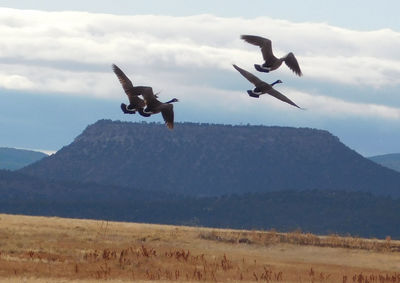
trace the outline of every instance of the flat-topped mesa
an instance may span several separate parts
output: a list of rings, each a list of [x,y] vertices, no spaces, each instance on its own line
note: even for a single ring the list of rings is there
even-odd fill
[[[357,191],[368,192],[378,195],[400,196],[400,174],[376,164],[347,147],[336,137],[326,131],[318,129],[265,126],[241,126],[187,123],[176,123],[175,131],[169,131],[163,124],[153,123],[135,123],[105,120],[101,120],[89,126],[72,143],[53,155],[25,168],[21,172],[44,178],[94,182],[127,187],[139,187],[145,190],[154,190],[198,196],[212,196],[236,193],[263,192],[290,190],[298,191],[311,189]]]

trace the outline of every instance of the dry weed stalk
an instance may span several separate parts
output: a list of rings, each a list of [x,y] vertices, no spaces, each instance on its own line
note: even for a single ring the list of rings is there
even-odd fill
[[[400,282],[400,273],[395,273],[391,275],[389,274],[375,274],[365,275],[362,273],[358,273],[360,274],[354,274],[352,277],[353,282],[362,283],[373,283],[377,282],[382,283],[396,283]]]
[[[243,259],[235,261],[229,258],[227,254],[220,256],[207,256],[203,253],[199,254],[193,254],[190,250],[176,249],[171,249],[167,251],[161,252],[154,248],[143,244],[138,247],[132,246],[118,251],[109,249],[90,251],[83,255],[83,260],[82,264],[93,264],[100,263],[99,267],[92,275],[97,279],[109,279],[111,273],[124,277],[136,278],[134,280],[181,280],[185,279],[189,281],[212,281],[216,282],[222,279],[230,278],[230,280],[249,280],[250,278],[270,282],[278,282],[283,280],[283,273],[274,271],[266,266],[258,267],[256,263],[251,265]],[[251,268],[244,268],[247,266]]]
[[[304,233],[300,230],[296,230],[288,233],[279,233],[274,230],[261,232],[252,231],[251,233],[241,231],[239,232],[228,232],[214,230],[210,232],[201,232],[198,236],[202,239],[225,243],[240,244],[258,244],[266,246],[274,244],[285,243],[300,245],[308,245],[325,247],[358,249],[385,252],[400,252],[400,243],[392,241],[390,236],[386,237],[385,241],[374,239],[364,239],[357,237],[346,236],[346,237],[333,234],[326,236],[319,236],[309,233]]]

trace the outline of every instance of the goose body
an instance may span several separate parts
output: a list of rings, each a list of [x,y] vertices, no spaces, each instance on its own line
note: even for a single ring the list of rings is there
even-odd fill
[[[289,53],[283,57],[279,58],[275,57],[272,51],[272,44],[271,40],[263,37],[251,35],[242,35],[240,38],[249,43],[260,47],[264,62],[263,64],[255,64],[254,66],[257,71],[264,72],[269,72],[277,69],[281,66],[283,62],[298,76],[302,76],[302,73],[300,67],[296,58],[292,52]]]
[[[178,102],[178,99],[174,98],[164,103],[158,100],[156,95],[153,92],[152,88],[147,86],[143,87],[137,87],[134,92],[143,96],[146,106],[146,108],[142,111],[146,114],[150,115],[154,114],[161,113],[166,125],[169,129],[173,129],[174,125],[174,114],[173,107],[172,103]]]
[[[145,116],[143,117],[148,117],[151,115],[146,113],[143,110],[146,105],[144,100],[138,97],[138,95],[134,94],[137,92],[136,89],[141,87],[134,87],[131,81],[117,65],[113,64],[112,66],[113,70],[121,84],[129,100],[129,106],[124,103],[121,104],[121,110],[126,114],[135,114],[137,110],[138,111],[140,115]]]
[[[249,96],[257,98],[261,95],[266,93],[280,100],[298,108],[301,108],[284,95],[278,91],[273,88],[274,85],[278,83],[282,83],[281,79],[276,81],[271,84],[269,84],[261,80],[257,77],[249,72],[235,65],[232,66],[256,87],[252,90],[248,90],[247,92]]]

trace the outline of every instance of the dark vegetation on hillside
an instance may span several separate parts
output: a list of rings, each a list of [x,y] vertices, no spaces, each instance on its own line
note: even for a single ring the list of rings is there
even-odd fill
[[[11,201],[30,201],[34,202],[49,201],[61,202],[66,201],[72,202],[77,201],[108,201],[112,200],[117,202],[120,201],[131,201],[154,200],[172,198],[178,197],[164,192],[143,191],[138,189],[129,189],[125,187],[110,186],[93,183],[82,183],[71,181],[63,181],[45,180],[15,172],[4,170],[0,170],[0,186],[1,200],[6,202]]]
[[[255,229],[275,229],[279,231],[292,231],[298,229],[307,232],[322,234],[338,233],[344,235],[349,234],[356,236],[384,238],[389,235],[394,239],[400,239],[400,201],[385,197],[377,197],[366,193],[311,191],[304,192],[277,192],[224,196],[220,197],[175,199],[156,200],[152,201],[146,200],[118,201],[113,199],[100,201],[84,199],[53,201],[43,199],[38,201],[24,200],[0,201],[0,212],[20,214],[102,219],[109,220],[198,226]]]
[[[151,190],[157,190],[194,196],[211,196],[235,193],[262,192],[281,190],[337,190],[370,192],[377,195],[385,195],[400,196],[400,173],[389,170],[363,157],[340,142],[338,138],[325,131],[306,128],[294,128],[255,126],[235,126],[183,123],[177,123],[174,131],[170,131],[160,124],[117,122],[102,120],[90,126],[70,144],[55,154],[21,170],[24,173],[42,178],[83,182],[91,182]]]

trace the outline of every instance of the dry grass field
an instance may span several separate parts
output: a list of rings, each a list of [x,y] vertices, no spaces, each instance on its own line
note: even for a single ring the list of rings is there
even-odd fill
[[[300,232],[286,233],[278,233],[274,231],[255,231],[214,229],[194,227],[174,226],[53,218],[10,215],[0,214],[0,281],[13,282],[97,282],[103,280],[110,282],[139,281],[252,281],[275,282],[400,282],[400,242],[388,238],[384,240],[353,238],[333,235],[321,237]]]

